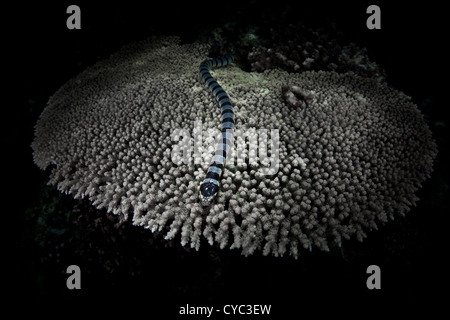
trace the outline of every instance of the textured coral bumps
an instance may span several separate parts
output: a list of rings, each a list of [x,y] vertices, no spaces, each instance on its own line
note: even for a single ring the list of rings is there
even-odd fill
[[[109,59],[96,64],[68,82],[52,96],[36,125],[33,153],[35,163],[42,169],[52,166],[50,183],[77,198],[88,197],[94,206],[119,214],[133,214],[133,224],[165,233],[167,239],[179,239],[181,243],[199,249],[202,238],[223,248],[238,248],[245,256],[260,250],[263,254],[299,256],[302,249],[318,248],[324,251],[350,237],[363,239],[367,232],[397,215],[406,213],[417,200],[415,193],[431,172],[436,146],[420,112],[407,96],[381,82],[350,73],[314,72],[292,74],[276,69],[259,73],[247,73],[234,66],[227,66],[213,71],[215,77],[229,95],[234,107],[236,118],[236,129],[246,130],[279,129],[279,169],[274,175],[261,175],[255,165],[245,161],[228,163],[216,201],[211,207],[205,208],[198,202],[198,186],[204,178],[214,146],[214,141],[205,141],[203,152],[209,155],[204,161],[188,161],[178,165],[172,161],[171,154],[179,143],[171,135],[175,129],[185,129],[194,136],[195,121],[201,121],[204,128],[220,128],[220,111],[214,98],[198,78],[198,65],[207,57],[208,47],[197,43],[181,45],[176,37],[145,41],[126,47]],[[281,91],[283,85],[294,86],[309,96],[308,101],[294,108],[286,103]]]

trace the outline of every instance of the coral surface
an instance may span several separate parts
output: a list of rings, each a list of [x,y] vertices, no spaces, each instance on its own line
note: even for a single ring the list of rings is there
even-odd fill
[[[278,68],[289,72],[296,73],[307,71],[325,71],[348,72],[350,71],[362,76],[375,78],[381,81],[385,79],[386,75],[383,69],[376,63],[370,60],[366,49],[360,47],[353,43],[346,41],[333,25],[317,29],[308,28],[301,24],[296,25],[289,25],[270,29],[260,41],[255,43],[248,54],[248,59],[251,65],[251,70],[259,72],[270,69]]]

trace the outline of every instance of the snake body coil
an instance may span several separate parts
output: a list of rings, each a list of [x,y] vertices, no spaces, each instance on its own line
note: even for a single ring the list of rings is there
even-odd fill
[[[234,55],[227,55],[216,58],[203,61],[200,65],[200,76],[213,93],[221,108],[221,117],[222,121],[221,132],[222,137],[221,141],[217,144],[214,156],[211,164],[207,172],[206,177],[200,185],[199,196],[201,203],[205,206],[209,206],[217,195],[219,188],[219,181],[225,167],[226,156],[227,152],[231,149],[231,145],[233,136],[234,122],[234,117],[233,108],[230,102],[228,95],[212,76],[209,71],[209,67],[223,66],[229,64],[234,60]]]

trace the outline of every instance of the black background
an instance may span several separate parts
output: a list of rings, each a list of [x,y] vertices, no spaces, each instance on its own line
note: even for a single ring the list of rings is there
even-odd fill
[[[230,20],[251,25],[284,23],[301,21],[314,27],[333,20],[352,42],[368,48],[368,55],[387,70],[389,84],[411,96],[431,121],[441,121],[447,125],[448,89],[448,32],[444,8],[436,2],[389,3],[382,1],[372,3],[367,1],[322,3],[273,1],[269,4],[257,1],[187,2],[133,2],[93,4],[85,1],[73,2],[60,1],[56,4],[20,3],[3,8],[5,67],[12,74],[6,73],[6,97],[2,119],[2,143],[6,151],[3,157],[5,174],[4,211],[5,260],[1,263],[9,269],[6,279],[9,296],[14,303],[32,306],[50,315],[61,305],[75,311],[85,305],[98,307],[103,312],[118,310],[140,311],[149,318],[158,311],[170,315],[176,315],[180,307],[188,303],[199,306],[234,304],[272,304],[274,318],[281,318],[282,314],[303,318],[307,309],[319,316],[323,313],[354,315],[364,317],[375,312],[389,313],[388,306],[395,306],[400,313],[422,308],[431,312],[443,305],[438,298],[448,298],[446,277],[448,264],[444,262],[448,252],[447,226],[448,199],[432,200],[437,188],[448,196],[448,170],[444,163],[448,160],[447,127],[432,128],[439,145],[438,170],[418,196],[426,198],[406,216],[389,224],[378,233],[369,234],[369,239],[362,244],[349,244],[351,250],[367,252],[363,258],[347,262],[337,253],[313,253],[297,260],[256,256],[247,258],[234,251],[220,252],[220,266],[206,264],[211,260],[201,252],[183,253],[183,260],[173,258],[180,252],[171,248],[149,267],[142,278],[129,280],[125,273],[116,288],[101,280],[102,272],[83,279],[83,285],[97,287],[84,293],[59,295],[61,288],[55,283],[55,292],[36,292],[32,279],[39,271],[27,269],[22,262],[30,257],[26,243],[16,243],[17,235],[28,231],[21,225],[24,210],[41,195],[42,174],[32,161],[30,144],[33,138],[33,128],[42,107],[50,96],[66,81],[97,61],[106,58],[125,44],[159,34],[178,35],[186,42],[194,41],[202,34]],[[366,265],[382,263],[382,290],[370,291],[365,288]],[[366,29],[366,7],[375,3],[381,7],[382,30]],[[81,30],[67,30],[66,25],[66,7],[75,3],[81,7]],[[219,268],[221,273],[217,285],[207,276]],[[393,254],[385,252],[394,241],[403,243]],[[172,290],[171,286],[179,280],[186,286],[186,290]],[[66,285],[62,276],[61,287]]]

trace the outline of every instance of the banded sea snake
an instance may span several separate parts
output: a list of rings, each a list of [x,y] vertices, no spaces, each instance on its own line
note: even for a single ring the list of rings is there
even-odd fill
[[[223,66],[233,62],[234,56],[230,54],[212,59],[209,59],[202,62],[199,69],[201,77],[208,87],[213,93],[221,108],[221,117],[222,121],[221,130],[222,139],[217,145],[212,162],[207,171],[206,177],[200,185],[199,190],[199,198],[202,205],[209,206],[216,196],[219,190],[220,178],[225,168],[226,154],[231,149],[232,143],[234,124],[234,117],[233,108],[230,102],[228,95],[212,76],[209,71],[209,67]]]

